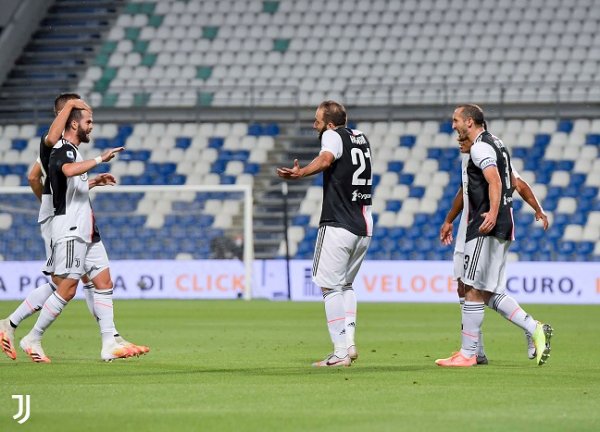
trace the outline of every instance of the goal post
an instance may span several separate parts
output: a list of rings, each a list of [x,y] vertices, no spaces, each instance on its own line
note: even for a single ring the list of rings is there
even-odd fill
[[[243,263],[243,290],[241,294],[246,301],[252,299],[252,270],[254,263],[253,217],[253,198],[251,185],[118,185],[92,188],[90,196],[101,234],[105,243],[112,237],[114,241],[122,246],[127,244],[127,238],[118,238],[119,233],[127,234],[127,226],[119,226],[118,220],[124,225],[130,220],[138,224],[131,229],[141,234],[154,247],[140,251],[137,244],[138,254],[146,259],[153,259],[153,249],[158,259],[178,261],[182,259],[240,259]],[[3,261],[18,261],[39,259],[43,251],[37,219],[39,204],[29,187],[0,187],[0,254]],[[20,256],[11,249],[11,245],[21,241],[36,251],[28,256],[25,250]],[[109,261],[136,259],[135,253],[130,257],[118,252],[113,255],[114,247],[109,252]],[[202,252],[193,250],[194,244],[202,245]],[[171,238],[174,231],[178,234],[178,239]],[[178,241],[184,249],[177,251]],[[19,235],[27,238],[19,240]]]

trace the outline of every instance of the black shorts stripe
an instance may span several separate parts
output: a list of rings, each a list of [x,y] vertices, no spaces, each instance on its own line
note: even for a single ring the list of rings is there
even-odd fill
[[[474,279],[476,272],[478,262],[485,237],[479,237],[476,244],[475,249],[471,258],[471,262],[469,272],[467,276],[469,280],[474,280]]]
[[[313,261],[313,265],[312,272],[313,277],[316,276],[319,264],[322,247],[323,239],[325,234],[326,226],[321,226],[319,230]]]
[[[67,243],[67,252],[66,267],[70,269],[73,265],[74,259],[74,240],[69,240]]]
[[[50,267],[53,265],[55,254],[56,249],[56,245],[52,245],[50,255],[46,263],[47,268],[48,267]]]

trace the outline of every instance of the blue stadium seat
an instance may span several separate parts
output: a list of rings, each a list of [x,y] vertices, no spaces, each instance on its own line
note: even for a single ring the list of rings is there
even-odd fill
[[[596,146],[600,145],[600,134],[595,133],[591,133],[586,135],[586,139],[585,144],[588,145],[594,145]]]
[[[443,150],[439,148],[429,148],[427,151],[427,157],[430,159],[442,159],[443,154]]]
[[[256,163],[247,163],[244,168],[244,173],[255,175],[259,173],[260,171],[260,165]]]
[[[401,161],[390,161],[392,162],[388,162],[388,171],[391,172],[402,172],[402,171],[404,167],[404,163]]]
[[[219,174],[225,171],[225,166],[226,168],[227,161],[219,159],[212,163],[211,168],[211,172]]]
[[[377,174],[372,174],[372,184],[373,188],[374,188],[379,185],[381,179],[381,175]]]
[[[408,174],[404,173],[399,175],[398,183],[401,184],[411,185],[412,184],[414,180],[414,175],[412,174]]]
[[[586,174],[578,173],[571,173],[570,176],[570,181],[569,185],[572,186],[576,187],[580,187],[585,183],[587,175]],[[573,166],[572,166],[567,170],[570,171],[573,169]]]
[[[250,136],[259,136],[263,135],[263,126],[257,123],[253,123],[248,126],[248,130],[247,134]]]
[[[549,144],[551,139],[551,135],[547,134],[536,134],[534,138],[534,147],[539,147],[544,148]]]
[[[388,211],[397,212],[401,209],[402,205],[402,201],[398,200],[389,200],[386,202],[386,206],[385,210]]]
[[[556,170],[565,171],[572,171],[574,167],[574,162],[569,160],[560,160],[562,161],[557,161],[554,167]]]
[[[227,185],[235,184],[236,180],[236,176],[220,174],[220,184]]]
[[[208,138],[208,147],[210,148],[214,148],[218,149],[222,147],[224,143],[224,138],[222,137],[213,137],[215,136]]]
[[[402,238],[405,237],[407,229],[403,227],[389,227],[391,228],[387,228],[387,232],[390,238],[391,238],[397,241]]]
[[[563,241],[559,243],[558,248],[558,252],[561,254],[572,254],[576,251],[576,246],[575,242],[571,241]]]
[[[527,154],[528,152],[526,148],[517,147],[513,147],[511,153],[512,153],[512,157],[516,158],[525,159],[527,158]]]
[[[135,150],[133,151],[125,151],[119,154],[119,159],[122,161],[141,161],[145,162],[149,160],[151,155],[151,150]]]
[[[184,185],[186,181],[186,176],[181,174],[180,174],[175,173],[168,176],[166,181],[165,184],[170,185]]]
[[[454,131],[452,127],[452,120],[447,120],[440,123],[439,132],[440,133],[452,134]]]
[[[576,250],[578,254],[584,258],[593,253],[594,249],[595,246],[593,242],[583,241],[581,242],[577,242],[576,245]]]
[[[416,141],[416,136],[414,135],[403,135],[399,137],[401,138],[399,143],[401,147],[406,147],[411,148],[415,145]]]
[[[14,150],[21,151],[28,147],[28,140],[20,138],[13,138],[11,144],[11,148]]]
[[[118,136],[125,139],[129,137],[133,132],[133,125],[129,124],[122,124],[118,126],[117,136]]]
[[[35,137],[41,137],[46,134],[49,130],[49,126],[47,125],[39,125],[37,128]]]
[[[112,146],[111,141],[110,139],[101,137],[99,137],[94,139],[94,147],[98,149],[103,150],[111,147]],[[123,152],[120,156],[121,156],[122,159],[123,154]]]
[[[572,132],[573,128],[574,125],[572,120],[564,119],[563,119],[558,122],[557,128],[557,132],[563,132],[569,134]]]
[[[276,123],[269,123],[264,126],[263,130],[263,134],[267,136],[275,136],[279,135],[280,131],[280,126]]]
[[[177,212],[196,212],[202,210],[204,207],[205,200],[199,201],[197,200],[192,202],[174,201],[172,204],[172,209]]]
[[[191,146],[192,139],[189,137],[177,137],[175,140],[175,146],[176,148],[187,149]]]
[[[421,198],[424,196],[425,192],[425,188],[420,186],[411,186],[409,192],[409,197],[416,198]]]

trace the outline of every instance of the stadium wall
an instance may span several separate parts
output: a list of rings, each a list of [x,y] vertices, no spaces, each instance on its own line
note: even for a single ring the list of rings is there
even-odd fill
[[[244,262],[235,260],[154,261],[111,261],[111,272],[114,282],[115,298],[126,299],[237,299],[243,297],[244,281]],[[456,285],[452,278],[452,263],[444,261],[367,261],[363,265],[353,286],[361,302],[396,302],[451,303],[456,302]],[[600,304],[600,267],[595,263],[573,262],[553,263],[531,262],[511,262],[507,268],[507,291],[521,303],[567,304]],[[47,280],[40,272],[40,261],[24,262],[0,262],[0,300],[22,300],[30,290]],[[286,264],[284,260],[255,260],[252,275],[252,297],[274,300],[287,300]],[[313,284],[311,277],[312,262],[308,260],[292,260],[290,266],[291,293],[293,301],[321,301],[322,297],[319,288]],[[83,297],[80,290],[78,296]]]

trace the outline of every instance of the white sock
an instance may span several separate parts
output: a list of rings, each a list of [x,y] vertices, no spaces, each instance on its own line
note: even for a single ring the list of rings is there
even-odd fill
[[[61,297],[57,292],[54,292],[46,301],[43,305],[38,318],[30,333],[37,338],[41,338],[46,329],[56,320],[61,313],[68,302]]]
[[[516,300],[504,294],[495,294],[489,299],[488,306],[499,312],[502,316],[531,334],[535,331],[537,325],[537,321],[523,310],[519,305]]]
[[[480,329],[479,335],[477,351],[477,355],[481,357],[485,356],[484,346],[483,337],[483,333]]]
[[[330,291],[324,294],[324,300],[327,323],[329,331],[334,347],[334,354],[342,359],[347,356],[347,351],[345,329],[345,314],[343,297],[340,291]]]
[[[90,280],[88,283],[84,284],[83,288],[86,304],[90,313],[97,321],[97,316],[95,315],[94,306],[94,293],[95,285]]]
[[[482,331],[480,331],[478,340],[477,355],[481,357],[485,356],[484,345],[483,339],[483,335]],[[462,312],[465,301],[465,297],[459,297],[459,305],[461,312]]]
[[[345,320],[346,342],[347,347],[355,345],[355,331],[356,327],[357,307],[357,301],[355,293],[351,285],[342,289],[342,294],[344,303],[345,315]]]
[[[464,357],[471,357],[477,353],[478,342],[484,315],[484,310],[485,304],[482,302],[477,302],[465,301],[462,314],[462,341],[461,352]]]
[[[94,297],[94,311],[97,318],[100,329],[103,344],[114,342],[114,324],[113,293],[113,289],[103,290],[94,289],[93,293]]]
[[[94,318],[98,321],[98,317],[97,316],[94,307],[94,293],[95,287],[94,282],[90,281],[84,285],[84,292],[86,303],[90,312]],[[114,337],[119,336],[119,333],[115,327],[113,330]],[[113,324],[114,327],[114,321]]]
[[[56,286],[51,282],[39,286],[30,292],[25,299],[15,310],[9,317],[10,321],[15,328],[25,319],[40,310],[45,302],[56,289]]]

